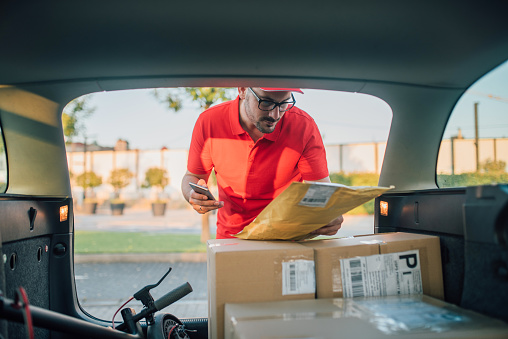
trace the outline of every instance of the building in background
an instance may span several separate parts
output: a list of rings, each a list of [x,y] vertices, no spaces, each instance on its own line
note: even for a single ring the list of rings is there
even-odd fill
[[[111,171],[115,169],[126,168],[135,175],[130,185],[122,190],[123,199],[130,199],[151,198],[154,189],[141,188],[147,171],[150,167],[157,167],[165,169],[169,175],[170,181],[164,192],[169,199],[176,200],[183,199],[180,188],[181,180],[186,171],[188,149],[168,149],[164,146],[159,150],[130,150],[127,140],[119,140],[114,147],[102,147],[96,144],[86,145],[86,151],[83,144],[76,143],[68,146],[67,158],[70,172],[74,175],[78,175],[86,170],[91,171],[102,177],[103,181],[102,185],[94,189],[94,193],[99,200],[107,200],[112,197],[113,189],[107,182]],[[386,141],[377,143],[357,143],[326,146],[327,158],[330,173],[338,172],[353,173],[367,172],[380,174],[386,145]],[[475,140],[454,137],[450,140],[442,140],[436,174],[458,174],[466,172],[474,172],[476,168],[476,153]],[[508,138],[480,139],[479,144],[480,163],[489,160],[508,162]],[[82,195],[82,188],[73,185],[73,196],[79,200]]]

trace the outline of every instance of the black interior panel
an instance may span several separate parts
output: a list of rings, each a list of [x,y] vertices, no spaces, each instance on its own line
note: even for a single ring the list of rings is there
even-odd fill
[[[16,292],[20,286],[24,288],[27,294],[30,305],[34,305],[42,308],[49,309],[49,256],[50,236],[45,236],[3,244],[3,254],[7,261],[4,265],[6,286],[5,295],[9,298],[14,300],[16,297]],[[9,338],[27,338],[24,328],[24,325],[13,322],[9,322],[8,327]],[[36,338],[49,338],[49,331],[38,328],[34,328]],[[43,249],[47,247],[48,253]]]
[[[72,250],[71,244],[72,234],[72,209],[72,199],[66,198],[38,198],[15,196],[3,196],[0,200],[0,230],[2,237],[3,272],[2,277],[6,284],[1,288],[5,296],[10,299],[15,299],[19,287],[23,287],[27,294],[30,305],[61,311],[63,305],[75,304],[68,301],[73,299],[72,293],[73,277],[64,267],[71,266]],[[23,325],[14,322],[2,323],[2,330],[5,338],[26,338],[26,332]],[[51,335],[49,330],[35,327],[34,334],[36,338],[49,338]],[[60,221],[60,209],[63,205],[68,207],[68,219]],[[66,282],[64,287],[60,282]]]
[[[446,301],[504,320],[508,322],[508,236],[508,185],[488,185],[457,189],[429,190],[383,195],[376,199],[375,233],[395,232],[409,232],[435,235],[440,237],[445,295]],[[388,215],[381,216],[379,205],[381,201],[388,202]]]

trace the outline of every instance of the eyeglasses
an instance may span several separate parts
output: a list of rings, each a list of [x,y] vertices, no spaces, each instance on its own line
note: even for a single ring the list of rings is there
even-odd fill
[[[277,107],[279,107],[279,111],[284,112],[289,110],[295,105],[296,101],[292,93],[291,92],[292,101],[286,101],[278,103],[270,100],[264,100],[260,99],[254,91],[249,86],[249,89],[253,94],[256,98],[258,102],[258,108],[263,111],[269,111],[273,110]]]

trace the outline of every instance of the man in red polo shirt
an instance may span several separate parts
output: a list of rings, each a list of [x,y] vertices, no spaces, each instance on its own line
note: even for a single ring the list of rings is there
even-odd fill
[[[217,216],[217,238],[230,238],[252,222],[256,217],[271,201],[294,181],[313,181],[330,182],[324,146],[317,126],[312,118],[305,112],[296,107],[293,92],[304,93],[298,88],[260,88],[240,87],[238,97],[234,100],[217,105],[203,112],[199,117],[195,125],[189,152],[187,171],[182,181],[182,191],[184,196],[197,212],[203,214],[219,208]],[[188,183],[196,183],[204,187],[213,168],[215,170],[219,192],[219,201],[213,201],[191,189]],[[317,235],[334,235],[340,228],[343,220],[341,216],[314,232]]]

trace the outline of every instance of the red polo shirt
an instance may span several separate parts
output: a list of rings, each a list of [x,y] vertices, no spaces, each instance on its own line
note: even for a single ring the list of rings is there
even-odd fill
[[[317,126],[312,118],[305,112],[295,107],[285,113],[272,133],[266,134],[255,143],[239,123],[239,96],[237,99],[220,104],[205,111],[200,115],[194,128],[188,159],[188,171],[195,174],[208,174],[214,167],[217,179],[220,201],[224,201],[224,206],[217,211],[217,238],[228,238],[237,233],[253,221],[264,208],[293,181],[309,181],[322,179],[329,176],[324,146]]]

